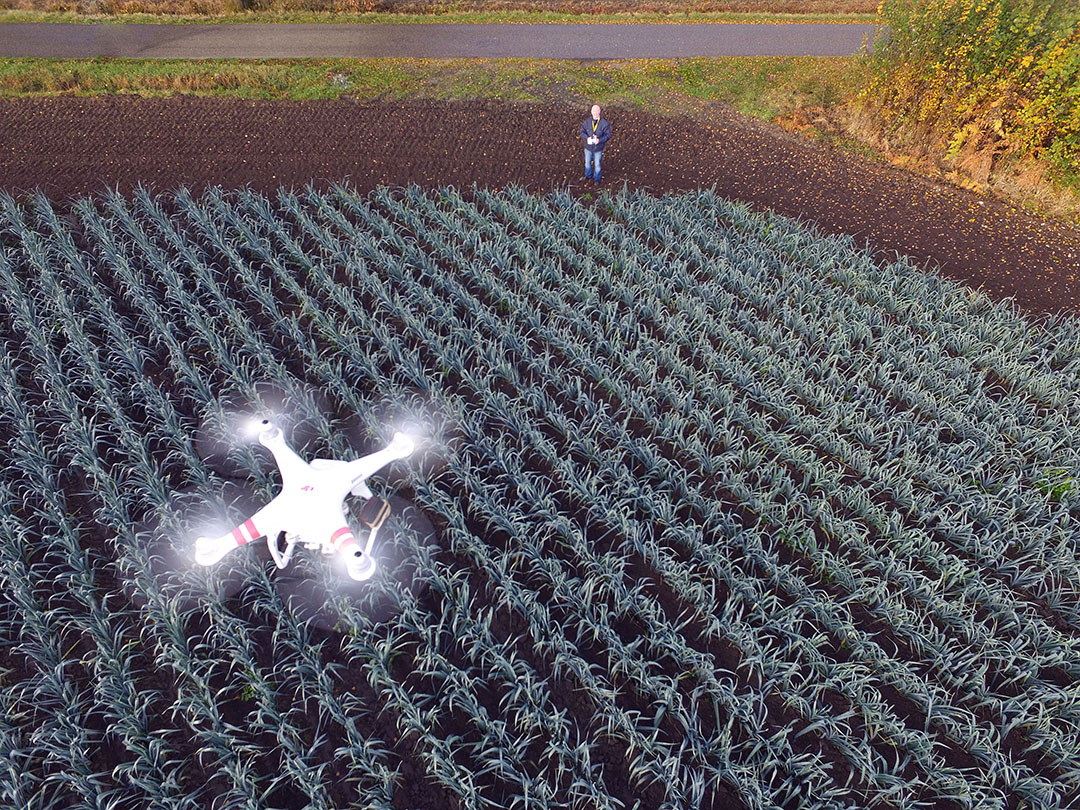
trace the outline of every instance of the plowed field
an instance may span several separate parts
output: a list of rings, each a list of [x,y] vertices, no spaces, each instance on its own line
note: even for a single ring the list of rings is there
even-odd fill
[[[55,201],[112,187],[127,191],[141,182],[162,191],[183,184],[197,191],[206,185],[247,186],[263,191],[347,179],[360,191],[381,184],[524,186],[535,191],[567,186],[583,191],[576,128],[586,112],[577,108],[484,102],[392,101],[251,102],[189,97],[158,99],[64,97],[4,101],[0,125],[0,188],[21,192],[40,187]],[[932,183],[902,171],[878,165],[754,122],[718,104],[707,117],[674,119],[626,109],[606,110],[615,132],[604,162],[607,187],[643,188],[659,193],[714,186],[723,195],[817,223],[826,232],[851,234],[887,254],[898,252],[941,267],[948,276],[983,288],[995,297],[1012,296],[1030,312],[1076,311],[1080,297],[1080,234],[1074,228],[1027,214],[998,201]]]
[[[67,98],[8,103],[0,120],[0,187],[54,198],[0,195],[0,752],[0,796],[13,808],[561,810],[867,810],[1061,810],[1080,806],[1080,320],[1036,320],[917,268],[720,196],[742,198],[929,262],[1037,310],[1075,309],[1076,232],[750,123],[719,107],[709,120],[673,120],[615,109],[602,196],[579,178],[578,109],[466,103],[281,103]],[[387,528],[370,541],[377,576],[355,584],[318,553],[324,506],[305,507],[303,526],[260,508],[279,490],[277,462],[238,434],[251,417],[273,418],[314,471],[379,449],[391,429],[409,430],[417,450],[372,477],[372,492],[394,504]],[[304,544],[293,567],[279,569],[270,543]],[[199,536],[227,554],[209,567],[198,563]],[[359,533],[358,496],[339,517]]]

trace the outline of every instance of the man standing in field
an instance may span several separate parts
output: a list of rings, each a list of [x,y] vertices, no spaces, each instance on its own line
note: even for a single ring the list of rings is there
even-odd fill
[[[591,110],[591,118],[586,119],[581,125],[580,136],[584,144],[585,154],[585,181],[592,179],[595,185],[599,185],[601,181],[601,166],[602,152],[605,145],[611,137],[611,128],[609,122],[601,117],[601,109],[599,105],[594,105]]]

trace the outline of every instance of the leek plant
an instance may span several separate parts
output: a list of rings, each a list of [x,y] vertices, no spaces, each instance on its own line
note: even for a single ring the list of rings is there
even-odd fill
[[[228,806],[258,807],[291,788],[317,807],[335,806],[328,762],[343,765],[354,801],[382,809],[400,804],[397,756],[405,749],[461,807],[618,807],[634,794],[659,807],[702,807],[733,790],[748,807],[1061,807],[1080,796],[1076,644],[1080,566],[1073,480],[1080,472],[1080,329],[1069,318],[1036,325],[1014,310],[897,260],[880,261],[846,240],[700,192],[661,199],[623,192],[590,206],[563,192],[380,189],[365,198],[341,186],[300,191],[107,195],[59,209],[39,195],[24,205],[0,196],[0,306],[7,317],[0,360],[0,427],[6,439],[0,574],[5,585],[0,620],[14,652],[33,664],[24,683],[0,682],[0,743],[20,767],[0,775],[4,798],[25,806],[199,806],[213,793]],[[365,614],[366,600],[334,599],[343,630],[337,659],[315,629],[293,618],[264,570],[251,564],[243,612],[215,593],[216,571],[160,573],[142,521],[180,539],[192,530],[176,500],[182,488],[235,513],[190,437],[201,419],[225,420],[226,402],[255,398],[271,382],[315,438],[306,451],[354,451],[337,429],[339,413],[357,413],[370,440],[383,440],[388,414],[436,413],[430,453],[402,483],[439,525],[446,549],[412,548],[434,601],[375,587],[371,598],[393,599],[398,617],[378,624]],[[247,447],[233,454],[255,496],[272,496],[277,476]],[[82,754],[103,717],[120,760],[107,773]],[[376,708],[391,715],[399,741],[370,737],[364,720]],[[379,706],[363,705],[343,679],[361,670]],[[336,401],[338,412],[324,414],[314,392]],[[182,756],[176,742],[191,738],[198,753]],[[949,753],[966,756],[971,767],[949,766]],[[619,751],[620,773],[599,758]]]

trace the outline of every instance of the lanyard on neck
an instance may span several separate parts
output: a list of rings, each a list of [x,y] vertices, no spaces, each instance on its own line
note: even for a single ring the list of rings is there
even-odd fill
[[[595,133],[597,129],[598,123],[598,119],[594,119],[592,126],[593,132]]]

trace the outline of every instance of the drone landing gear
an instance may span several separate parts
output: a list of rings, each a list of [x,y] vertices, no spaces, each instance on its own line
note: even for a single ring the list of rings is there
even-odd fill
[[[297,536],[282,531],[275,537],[268,536],[266,539],[267,546],[275,563],[279,569],[283,569],[287,567],[291,561],[295,547],[299,540]],[[285,543],[285,548],[284,553],[278,548],[283,539]]]
[[[421,549],[435,547],[438,538],[431,523],[417,506],[404,498],[393,496],[389,502],[373,497],[358,514],[359,523],[370,532],[379,531],[379,538],[366,558],[375,569],[371,577],[361,582],[342,571],[333,559],[319,555],[300,555],[288,569],[274,572],[278,594],[294,618],[324,632],[347,633],[348,619],[339,609],[345,599],[357,614],[362,614],[374,623],[389,621],[400,612],[400,603],[406,592],[419,599],[429,588],[419,571],[417,555]]]

